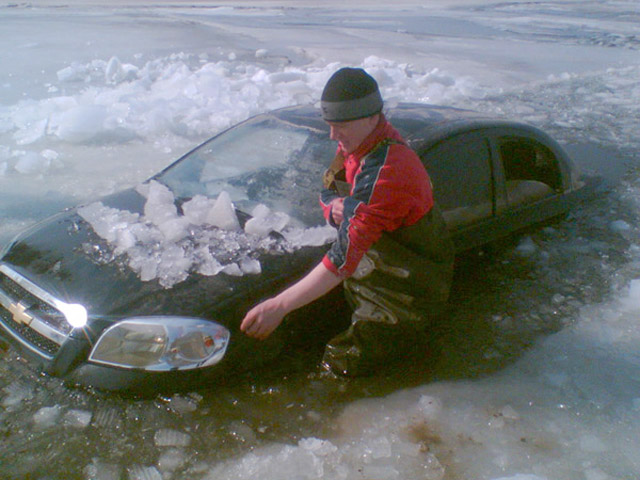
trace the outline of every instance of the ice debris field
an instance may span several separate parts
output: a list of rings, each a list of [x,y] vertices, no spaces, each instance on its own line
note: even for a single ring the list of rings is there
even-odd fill
[[[146,198],[143,215],[105,206],[100,202],[94,202],[77,210],[79,215],[90,224],[97,235],[106,241],[114,257],[125,256],[127,265],[144,281],[158,280],[166,289],[186,279],[191,271],[208,276],[222,273],[235,276],[247,274],[259,274],[261,270],[260,262],[256,257],[262,252],[282,253],[306,246],[320,246],[335,239],[335,229],[331,226],[303,228],[290,225],[290,217],[282,212],[274,212],[262,204],[255,207],[249,220],[241,227],[229,194],[223,190],[215,200],[198,195],[181,205],[183,214],[178,213],[173,192],[156,180],[137,186],[137,191]],[[100,251],[102,262],[106,259],[99,246],[85,244],[84,251],[91,256]]]

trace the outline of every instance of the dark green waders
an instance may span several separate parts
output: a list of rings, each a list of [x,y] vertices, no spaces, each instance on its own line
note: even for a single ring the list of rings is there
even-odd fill
[[[381,238],[366,254],[355,273],[344,282],[344,291],[352,309],[351,324],[349,328],[329,341],[324,352],[323,364],[336,374],[350,376],[369,375],[410,354],[420,353],[426,348],[429,328],[444,311],[449,293],[453,271],[454,249],[439,210],[435,207],[414,225],[383,234]]]

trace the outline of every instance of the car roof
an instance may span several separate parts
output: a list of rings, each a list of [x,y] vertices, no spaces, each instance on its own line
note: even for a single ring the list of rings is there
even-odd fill
[[[463,120],[469,121],[475,119],[488,119],[487,116],[471,110],[429,104],[411,103],[400,103],[385,106],[384,113],[393,121],[403,125],[403,130],[410,134],[422,129],[426,126],[434,126],[439,124]],[[320,109],[313,105],[302,105],[282,108],[269,113],[284,121],[324,130],[328,129],[320,114]]]
[[[444,137],[460,132],[492,127],[508,127],[517,128],[539,137],[540,132],[536,128],[526,124],[487,115],[471,110],[430,104],[410,103],[399,103],[385,106],[384,112],[394,126],[410,144],[414,145],[418,143],[433,142]],[[328,127],[322,118],[318,107],[313,105],[304,105],[284,108],[267,113],[283,121],[322,131],[328,131]]]

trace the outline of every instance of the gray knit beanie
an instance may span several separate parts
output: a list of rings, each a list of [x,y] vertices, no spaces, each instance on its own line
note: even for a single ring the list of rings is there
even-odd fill
[[[343,122],[368,117],[381,112],[383,105],[377,82],[361,68],[342,68],[333,74],[326,84],[321,97],[321,107],[323,119],[329,122]]]

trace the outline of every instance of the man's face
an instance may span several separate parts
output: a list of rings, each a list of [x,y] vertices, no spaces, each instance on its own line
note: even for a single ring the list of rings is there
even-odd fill
[[[372,116],[357,120],[342,122],[327,122],[330,127],[330,138],[335,141],[338,141],[341,148],[348,154],[356,150],[369,134],[374,130],[378,123],[379,119],[379,115],[377,114]]]

